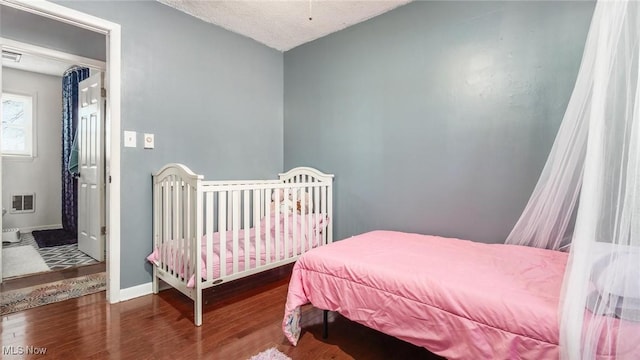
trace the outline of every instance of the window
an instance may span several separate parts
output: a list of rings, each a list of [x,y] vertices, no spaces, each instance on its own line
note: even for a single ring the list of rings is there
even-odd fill
[[[9,93],[3,93],[2,96],[2,155],[19,156],[33,156],[33,146],[34,142],[33,135],[33,98],[32,96]]]

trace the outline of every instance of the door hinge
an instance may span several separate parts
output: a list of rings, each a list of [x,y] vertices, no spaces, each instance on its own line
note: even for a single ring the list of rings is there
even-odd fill
[[[111,183],[112,182],[112,178],[110,174],[108,177],[108,182]]]
[[[101,229],[101,235],[106,235],[106,226],[102,226]]]
[[[103,88],[105,87],[101,88],[101,97],[105,97],[107,96],[107,92],[105,88]]]

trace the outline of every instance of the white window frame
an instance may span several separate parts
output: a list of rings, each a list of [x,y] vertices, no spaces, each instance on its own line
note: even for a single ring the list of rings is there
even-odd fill
[[[0,151],[3,157],[16,158],[24,158],[31,159],[37,156],[36,148],[37,150],[37,111],[36,113],[37,105],[37,94],[28,94],[10,90],[4,90],[1,95],[2,104],[6,98],[18,101],[22,101],[31,105],[26,107],[27,111],[24,116],[28,118],[28,123],[25,127],[25,133],[27,134],[26,145],[26,152],[8,152],[1,148]]]

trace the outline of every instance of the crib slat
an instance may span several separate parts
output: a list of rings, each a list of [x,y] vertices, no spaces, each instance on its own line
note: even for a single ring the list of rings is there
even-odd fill
[[[243,190],[243,206],[244,204],[243,212],[242,221],[243,219],[244,239],[243,249],[244,251],[244,265],[243,270],[247,271],[250,267],[250,230],[251,225],[250,222],[251,215],[250,208],[250,190]]]
[[[179,242],[176,236],[176,208],[178,205],[176,198],[176,189],[175,185],[177,176],[174,176],[170,185],[171,187],[171,222],[170,229],[171,227],[170,239],[177,240],[176,246],[175,247],[177,251],[174,251],[172,255],[172,264],[174,275],[177,278],[178,270],[177,266],[178,262]]]
[[[183,272],[185,267],[186,259],[187,247],[187,243],[188,239],[185,238],[185,207],[186,203],[184,197],[184,185],[181,179],[179,177],[177,184],[177,202],[178,200],[177,209],[177,225],[178,225],[176,230],[178,234],[177,237],[179,239],[181,248],[178,255],[180,259],[179,263],[177,264],[178,274],[179,276],[183,277],[187,274]]]
[[[161,269],[165,271],[165,262],[164,253],[165,253],[163,245],[166,239],[166,235],[167,219],[165,215],[166,211],[166,205],[165,201],[166,197],[166,190],[165,181],[163,180],[159,182],[159,198],[158,209],[160,224],[158,225],[160,233],[159,245],[161,250],[160,253],[160,259]]]
[[[219,243],[220,250],[219,255],[219,265],[220,269],[219,274],[221,278],[227,275],[227,251],[226,247],[227,243],[227,200],[226,202],[227,195],[227,191],[220,191],[218,197],[218,221]]]
[[[181,208],[182,206],[180,222],[181,220],[181,231],[180,238],[183,239],[184,245],[183,253],[180,255],[183,259],[182,264],[179,271],[181,272],[184,281],[188,281],[191,267],[190,263],[191,261],[191,255],[192,247],[190,235],[191,227],[190,223],[191,219],[190,213],[192,204],[191,203],[191,187],[187,182],[182,182],[181,191]]]
[[[240,216],[240,200],[239,191],[232,191],[232,223],[233,239],[232,250],[233,268],[233,273],[238,273],[239,248],[239,238]]]
[[[286,214],[283,211],[286,211],[286,207],[282,208],[278,207],[278,211],[277,215],[275,219],[277,227],[276,230],[276,237],[274,255],[274,260],[276,261],[280,260],[281,251],[281,246],[283,241],[282,237],[284,229],[282,229],[287,223],[281,224],[284,215]],[[281,201],[285,201],[287,199],[288,195],[285,188],[283,192]],[[276,203],[279,204],[281,203]]]
[[[254,219],[255,237],[255,250],[256,254],[255,259],[255,267],[261,266],[261,246],[262,230],[263,228],[261,222],[261,213],[263,209],[262,199],[261,195],[263,191],[254,189],[253,192]]]
[[[188,184],[182,183],[180,188],[181,206],[181,215],[179,219],[181,226],[181,232],[180,236],[184,243],[184,251],[181,256],[182,260],[180,271],[183,275],[184,278],[188,278],[187,275],[188,261],[189,247],[190,240],[187,236],[187,232],[189,227],[189,224],[187,220],[188,212]]]
[[[327,217],[330,211],[331,207],[330,202],[329,204],[330,199],[328,195],[327,188],[326,186],[321,188],[321,195],[323,200],[322,202],[323,206],[322,211],[322,216]],[[328,243],[328,239],[330,239],[329,234],[331,230],[331,227],[327,225],[326,231],[323,231],[321,235],[322,235],[322,245],[326,245]],[[322,222],[326,222],[325,218]]]
[[[189,246],[188,250],[189,262],[188,270],[186,274],[189,276],[194,273],[194,263],[196,263],[197,256],[196,258],[194,255],[196,243],[195,241],[196,233],[196,219],[198,219],[198,205],[196,187],[189,184],[189,190],[188,194],[189,198],[189,215],[187,218],[187,224],[190,224],[187,228],[187,234],[186,238],[189,239]]]
[[[211,191],[206,191],[206,209],[204,217],[205,221],[205,231],[206,237],[205,254],[204,258],[206,259],[206,275],[205,279],[209,280],[213,279],[213,270],[214,248],[213,239],[214,231],[213,220],[215,215],[214,212],[214,193]]]
[[[187,258],[186,258],[188,242],[185,236],[185,210],[186,202],[184,197],[185,193],[185,186],[179,178],[178,185],[178,210],[177,208],[178,238],[180,239],[182,247],[179,254],[180,260],[178,267],[178,273],[183,277],[185,276],[184,269],[186,265]]]
[[[162,188],[161,216],[162,218],[162,239],[163,247],[161,253],[161,261],[162,269],[166,271],[169,270],[166,264],[168,259],[167,252],[164,247],[166,242],[170,239],[170,234],[168,234],[168,230],[170,225],[170,218],[168,214],[170,207],[168,196],[169,196],[169,189],[167,185],[169,179],[164,179],[161,186]]]
[[[271,261],[271,246],[270,248],[272,234],[271,230],[273,226],[271,222],[272,217],[272,210],[270,202],[272,195],[272,190],[265,189],[264,194],[265,218],[266,222],[265,223],[265,264],[269,264]],[[276,212],[274,207],[273,212]]]
[[[182,208],[181,193],[181,188],[180,179],[181,178],[177,177],[173,184],[174,188],[174,226],[173,233],[174,231],[173,239],[177,239],[178,248],[176,252],[177,262],[174,263],[176,269],[176,273],[179,278],[180,276],[180,270],[181,270],[184,258],[183,254],[184,240],[181,236],[181,212]]]
[[[282,239],[284,243],[283,257],[281,258],[285,259],[289,258],[289,248],[291,248],[291,252],[293,252],[295,248],[296,236],[296,229],[295,225],[298,214],[297,206],[298,202],[298,195],[296,189],[293,188],[289,190],[291,201],[291,205],[294,209],[288,210],[284,215],[284,239]],[[289,236],[291,234],[294,236]]]
[[[174,223],[175,224],[174,231],[174,239],[176,239],[178,243],[178,250],[176,255],[178,260],[175,264],[178,278],[181,276],[181,269],[183,269],[185,258],[184,253],[185,255],[186,240],[183,236],[182,231],[182,220],[183,222],[182,213],[183,209],[182,192],[182,179],[177,176],[174,185],[174,191],[175,203],[174,208],[175,212]]]
[[[302,253],[302,249],[306,246],[304,246],[305,232],[304,228],[306,213],[305,215],[306,207],[306,196],[305,187],[297,187],[296,191],[298,195],[298,201],[300,205],[299,207],[300,209],[297,213],[297,221],[294,221],[295,231],[295,236],[296,242],[293,249],[293,256],[296,256]]]
[[[318,213],[314,214],[314,224],[316,224],[313,239],[318,245],[322,244],[320,230],[322,227],[317,225],[321,221],[321,217],[326,215],[326,204],[323,197],[320,193],[323,193],[325,189],[324,185],[323,187],[314,187],[314,197],[320,201],[320,208],[321,210],[319,214]],[[323,230],[322,234],[326,233]]]
[[[306,244],[305,240],[309,238],[308,233],[306,226],[309,214],[307,199],[307,193],[308,187],[302,187],[300,191],[301,191],[301,204],[300,239],[300,250],[299,254],[303,254],[305,252]]]
[[[173,176],[167,184],[168,188],[167,206],[167,216],[168,220],[167,229],[167,240],[170,241],[173,239],[173,222],[172,224],[173,219],[172,214],[173,216],[173,198],[174,200],[173,193]],[[175,270],[173,266],[175,258],[170,251],[167,256],[168,257],[167,261],[172,264],[171,265],[170,271],[173,276]]]
[[[175,210],[175,206],[176,206],[174,194],[175,190],[174,186],[175,180],[175,175],[168,184],[169,188],[169,206],[170,206],[168,215],[170,219],[169,226],[168,240],[170,241],[175,240],[174,233],[175,223],[174,225]],[[170,252],[171,259],[169,261],[171,265],[172,274],[175,278],[176,274],[176,270],[175,266],[177,257],[177,251],[172,251],[174,252]]]
[[[171,177],[168,177],[163,183],[164,192],[163,205],[163,234],[163,250],[161,253],[161,262],[163,269],[172,273],[173,270],[169,268],[168,264],[170,257],[168,249],[169,243],[168,243],[171,238],[170,230],[171,220],[170,216],[171,206],[170,187]]]
[[[310,235],[310,245],[313,241],[317,244],[319,243],[319,239],[316,238],[316,230],[318,227],[318,222],[319,216],[322,216],[321,207],[321,200],[319,196],[319,187],[314,187],[311,192],[311,195],[313,199],[314,205],[314,211],[312,216],[310,216],[310,222],[312,223]]]
[[[273,193],[275,194],[273,214],[273,220],[274,222],[273,227],[275,231],[273,235],[275,239],[274,240],[276,248],[276,253],[278,248],[278,243],[280,228],[280,205],[279,205],[281,201],[280,196],[280,192],[278,189]],[[266,245],[267,253],[268,251],[267,263],[271,263],[275,257],[272,253],[271,240],[270,238]],[[268,236],[271,237],[271,234]],[[268,219],[271,220],[271,218]]]
[[[170,233],[170,239],[176,240],[176,236],[175,232],[176,226],[175,222],[176,220],[176,209],[177,203],[175,194],[176,190],[175,185],[175,181],[176,177],[174,176],[170,185],[171,189],[171,211],[170,218],[171,216]],[[171,263],[174,277],[178,277],[177,267],[176,267],[178,259],[179,243],[175,247],[176,251],[172,251],[172,258]]]
[[[229,215],[233,213],[233,202],[232,200],[233,196],[228,196],[227,211],[227,229],[229,229],[229,230],[233,229],[232,224],[232,216]]]

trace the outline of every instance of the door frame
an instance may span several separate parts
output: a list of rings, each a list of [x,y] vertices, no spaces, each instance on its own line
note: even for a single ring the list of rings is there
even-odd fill
[[[111,303],[116,303],[120,301],[120,236],[121,232],[120,219],[120,182],[121,178],[120,169],[120,143],[121,113],[121,25],[46,1],[18,0],[0,0],[0,4],[20,10],[49,18],[61,22],[102,34],[106,36],[106,69],[104,86],[107,92],[107,103],[105,115],[105,163],[106,189],[106,222],[107,230],[106,237],[107,259],[106,263],[107,279],[106,298]],[[0,69],[0,86],[1,88],[2,73]],[[1,170],[0,166],[0,190],[1,188]]]

